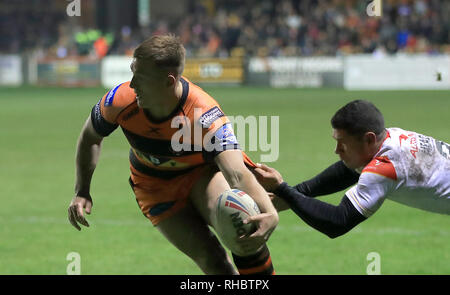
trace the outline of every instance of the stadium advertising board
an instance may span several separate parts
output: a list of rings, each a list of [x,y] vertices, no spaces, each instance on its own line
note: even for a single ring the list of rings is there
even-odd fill
[[[102,60],[101,67],[101,82],[102,86],[109,89],[125,81],[130,81],[132,77],[132,73],[130,67],[132,61],[132,57],[126,56],[107,56]]]
[[[235,84],[240,84],[243,82],[244,74],[243,62],[242,58],[228,58],[224,59],[214,58],[198,58],[194,59],[187,59],[185,64],[184,75],[194,83]]]
[[[37,61],[37,84],[40,85],[59,86],[66,87],[87,87],[98,86],[100,83],[100,65],[98,61],[85,58],[54,59],[53,59],[49,58]]]
[[[271,57],[269,58],[252,58],[249,60],[247,83],[257,85],[269,85],[272,87],[314,87],[333,86],[337,87],[342,86],[343,62],[341,58],[331,57],[316,57],[312,58],[290,57]]]
[[[22,68],[21,70],[22,62],[20,56],[16,55],[0,55],[0,86],[19,86],[23,83]]]
[[[368,90],[421,89],[450,89],[450,80],[449,76],[450,64],[450,55],[435,56],[423,55],[401,55],[380,57],[376,58],[371,55],[355,55],[346,57],[345,62],[344,88],[350,90]]]
[[[184,70],[183,75],[193,82],[198,83],[229,84],[242,84],[244,75],[243,64],[242,58],[215,59],[213,58],[209,59],[204,58],[200,59],[187,59]],[[102,64],[101,76],[102,84],[105,88],[110,88],[125,81],[131,80],[132,76],[130,69],[130,65],[132,61],[132,57],[120,56],[108,56],[103,59]]]

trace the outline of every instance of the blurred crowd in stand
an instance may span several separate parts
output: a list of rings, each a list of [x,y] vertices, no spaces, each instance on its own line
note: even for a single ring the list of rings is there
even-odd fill
[[[1,0],[0,5],[0,53],[19,53],[29,50],[39,50],[41,54],[64,58],[73,55],[86,55],[100,58],[107,54],[132,54],[134,48],[144,39],[153,34],[174,33],[179,35],[185,45],[189,57],[266,56],[312,56],[323,55],[332,56],[356,53],[367,53],[382,55],[398,53],[425,53],[429,54],[450,53],[450,0],[383,0],[383,15],[379,17],[369,17],[366,12],[367,4],[371,1],[353,0],[213,0],[189,1],[188,10],[182,17],[167,19],[154,19],[147,27],[137,27],[125,26],[116,32],[102,32],[81,27],[73,22],[64,12],[54,10],[50,0],[40,0],[48,5],[11,5],[15,0]],[[84,41],[84,47],[80,45],[80,40]]]

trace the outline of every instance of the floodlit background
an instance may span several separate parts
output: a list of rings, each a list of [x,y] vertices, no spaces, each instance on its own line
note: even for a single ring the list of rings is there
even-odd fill
[[[100,160],[92,181],[93,213],[87,218],[92,227],[76,231],[67,220],[67,207],[73,195],[75,173],[74,158],[76,141],[82,126],[92,107],[110,88],[131,78],[129,66],[133,49],[146,38],[155,34],[174,33],[180,36],[187,50],[187,62],[184,75],[200,85],[220,103],[225,113],[231,116],[279,116],[279,158],[268,164],[279,170],[291,185],[310,178],[337,160],[329,120],[339,107],[354,99],[369,99],[383,112],[387,126],[413,130],[450,143],[450,22],[450,2],[443,0],[385,0],[381,1],[269,0],[78,0],[0,0],[0,189],[0,274],[67,274],[69,252],[80,253],[81,274],[201,274],[200,270],[163,237],[140,212],[128,183],[128,143],[119,130],[105,140]],[[369,253],[376,252],[380,255],[381,274],[450,274],[450,220],[448,216],[433,214],[386,201],[375,215],[344,236],[332,240],[311,228],[290,211],[280,212],[280,224],[268,242],[277,274],[366,274]],[[344,196],[341,192],[321,199],[336,204]],[[256,162],[266,151],[246,151]]]

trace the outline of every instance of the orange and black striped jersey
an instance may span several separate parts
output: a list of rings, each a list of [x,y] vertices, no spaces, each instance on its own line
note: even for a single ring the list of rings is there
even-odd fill
[[[102,98],[93,108],[91,114],[92,123],[97,133],[103,136],[107,136],[119,126],[123,131],[131,146],[130,153],[130,163],[138,171],[147,175],[167,179],[178,176],[210,161],[223,150],[234,149],[240,149],[230,123],[217,102],[202,89],[186,79],[182,77],[181,81],[183,89],[179,104],[171,114],[165,118],[158,120],[153,119],[151,114],[137,105],[136,95],[128,82],[123,83],[110,90]],[[243,152],[246,163],[252,163]]]

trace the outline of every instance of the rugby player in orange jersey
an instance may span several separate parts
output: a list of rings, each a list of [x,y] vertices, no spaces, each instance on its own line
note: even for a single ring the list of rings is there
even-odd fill
[[[205,274],[274,274],[269,251],[265,243],[278,223],[278,214],[266,192],[247,167],[255,167],[254,163],[240,150],[229,121],[215,100],[200,88],[181,76],[185,60],[185,50],[179,39],[172,35],[150,37],[136,48],[131,68],[133,75],[131,82],[125,82],[113,88],[94,106],[81,132],[77,146],[75,195],[68,208],[69,220],[74,227],[81,231],[80,225],[89,226],[84,216],[83,208],[90,215],[93,204],[90,192],[91,179],[98,160],[103,139],[120,126],[131,145],[130,154],[130,183],[141,211],[170,242],[194,261]],[[237,239],[237,243],[254,251],[245,256],[232,255],[237,272],[226,252],[208,226],[213,226],[214,206],[220,194],[231,187],[247,192],[253,198],[261,210],[263,218],[256,222],[257,230],[248,237]],[[180,130],[194,131],[191,135],[182,138],[184,150],[174,149],[174,142],[179,144],[177,135]],[[200,129],[200,142],[194,132]]]

